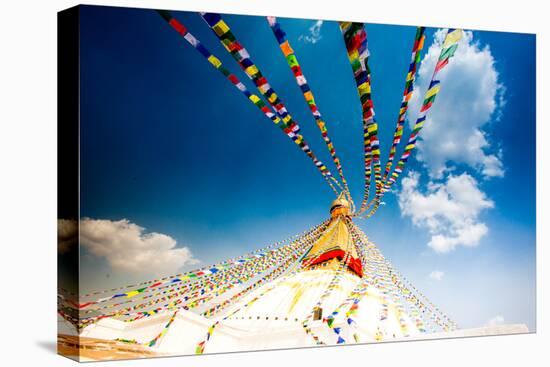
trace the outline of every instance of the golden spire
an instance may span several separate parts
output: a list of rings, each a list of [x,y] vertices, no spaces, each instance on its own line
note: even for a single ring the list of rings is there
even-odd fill
[[[304,268],[308,270],[320,269],[333,270],[337,270],[343,267],[362,278],[362,265],[358,255],[357,250],[351,236],[348,224],[350,213],[350,204],[342,192],[332,203],[330,209],[332,219],[325,233],[314,243],[312,247],[303,259]]]
[[[345,197],[343,192],[339,194],[338,198],[333,201],[331,205],[330,210],[331,215],[333,218],[341,215],[348,216],[350,215],[350,204],[349,202]]]

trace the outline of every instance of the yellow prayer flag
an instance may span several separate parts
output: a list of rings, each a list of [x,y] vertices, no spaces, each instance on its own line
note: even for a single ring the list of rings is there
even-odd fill
[[[248,98],[255,104],[261,99],[259,97],[253,94]]]
[[[456,29],[449,33],[448,33],[445,39],[443,46],[443,48],[446,48],[455,43],[459,41],[462,37],[462,30],[460,29]]]
[[[213,55],[210,55],[208,58],[208,60],[214,67],[219,68],[221,66],[221,62],[218,58]]]
[[[370,84],[369,84],[365,82],[358,86],[358,88],[360,95],[366,94],[371,92]]]
[[[254,76],[258,71],[257,67],[255,65],[251,65],[245,69],[245,72],[250,76]]]
[[[345,30],[351,26],[351,22],[340,22],[339,21],[340,29]]]
[[[427,91],[425,96],[424,99],[427,99],[438,93],[440,89],[440,84],[438,84],[436,85]]]
[[[215,32],[218,36],[220,36],[224,34],[228,31],[229,31],[229,28],[226,23],[222,20],[221,20],[218,22],[212,27]]]

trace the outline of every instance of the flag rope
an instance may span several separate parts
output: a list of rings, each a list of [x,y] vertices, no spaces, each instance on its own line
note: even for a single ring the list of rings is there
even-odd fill
[[[449,62],[450,58],[454,55],[458,47],[458,43],[462,37],[463,33],[461,29],[448,29],[442,45],[440,54],[432,75],[431,81],[425,94],[423,102],[417,119],[408,140],[406,147],[391,176],[388,181],[383,187],[382,194],[388,191],[398,178],[403,171],[406,163],[412,151],[416,146],[416,142],[419,134],[425,123],[428,112],[433,105],[441,87],[440,83],[439,74]]]
[[[340,183],[333,177],[329,169],[315,156],[310,147],[301,134],[299,134],[300,128],[298,124],[294,122],[283,106],[276,114],[270,109],[260,97],[248,91],[246,87],[236,76],[223,66],[221,61],[206,48],[197,38],[193,36],[183,24],[173,17],[169,11],[161,10],[156,10],[166,22],[192,46],[216,69],[221,73],[253,104],[259,109],[295,143],[312,161],[335,194],[338,195],[338,190],[333,186],[335,185],[341,189]],[[268,100],[273,107],[273,101],[280,101],[273,91],[269,96]],[[264,96],[267,94],[258,88]]]
[[[353,72],[362,109],[363,136],[364,154],[364,175],[365,183],[362,201],[358,213],[363,213],[366,209],[370,193],[370,189],[372,177],[372,167],[374,167],[374,173],[376,185],[376,190],[379,191],[381,184],[380,149],[378,137],[378,126],[375,117],[374,106],[371,93],[371,72],[368,64],[369,54],[367,36],[364,23],[340,22],[339,26],[343,36],[349,61]]]
[[[362,217],[369,218],[376,212],[380,205],[382,196],[388,191],[401,175],[410,156],[416,145],[419,134],[425,123],[428,112],[435,102],[436,97],[440,90],[441,86],[441,82],[439,78],[439,74],[445,67],[458,48],[458,43],[462,37],[462,29],[449,29],[445,35],[443,43],[441,47],[441,51],[434,69],[430,83],[426,92],[424,98],[419,114],[402,155],[389,179],[384,183],[380,190],[377,190],[376,196],[371,202],[369,206],[371,208],[369,212]]]
[[[289,135],[311,159],[324,176],[330,178],[342,191],[343,188],[327,167],[319,160],[314,155],[310,147],[306,142],[302,135],[297,133],[301,130],[298,123],[289,112],[281,99],[257,66],[252,60],[247,50],[238,40],[228,25],[222,18],[220,14],[214,13],[200,13],[202,18],[210,28],[226,50],[233,58],[257,88],[261,95],[265,98],[275,111],[278,116],[285,125]]]
[[[405,87],[396,126],[393,137],[392,145],[390,149],[388,160],[386,164],[384,174],[382,178],[382,182],[386,182],[388,176],[391,170],[397,147],[401,140],[409,102],[413,94],[414,88],[414,83],[422,50],[425,42],[425,27],[417,27],[412,50],[411,59],[406,77]]]
[[[351,204],[353,204],[347,181],[345,178],[341,162],[337,154],[333,143],[329,136],[327,126],[317,105],[312,91],[303,72],[303,70],[291,45],[286,36],[286,32],[282,28],[276,17],[267,17],[268,22],[288,65],[291,70],[309,108],[321,133],[323,139],[327,147],[338,172],[346,194]]]

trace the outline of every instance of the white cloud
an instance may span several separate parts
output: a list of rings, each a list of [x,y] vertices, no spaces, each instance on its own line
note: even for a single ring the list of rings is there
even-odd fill
[[[80,244],[95,256],[104,257],[113,269],[122,272],[158,275],[165,275],[175,273],[183,266],[187,264],[198,263],[192,256],[191,251],[186,247],[176,247],[177,241],[167,235],[153,232],[145,234],[145,229],[125,219],[117,221],[84,218],[80,222]]]
[[[488,321],[486,325],[489,326],[494,326],[504,324],[504,317],[500,315],[498,315],[488,320]]]
[[[299,40],[301,40],[305,42],[314,44],[318,42],[322,37],[321,32],[321,28],[323,24],[323,20],[317,20],[309,29],[309,33],[305,35],[300,35]]]
[[[442,280],[443,276],[444,276],[444,272],[443,271],[433,270],[429,275],[429,276],[431,279],[439,281]]]
[[[58,219],[58,252],[61,254],[68,252],[72,247],[78,243],[78,228],[76,220]]]
[[[453,250],[456,246],[461,245],[473,247],[478,245],[480,239],[486,235],[488,231],[487,226],[483,223],[475,223],[477,224],[472,224],[455,229],[454,233],[451,236],[443,234],[432,235],[431,241],[427,244],[437,252],[447,252]]]
[[[491,121],[498,122],[502,107],[505,103],[504,98],[505,88],[498,82],[499,75],[495,68],[495,61],[488,46],[481,47],[479,43],[474,41],[472,32],[465,33],[454,56],[440,74],[442,83],[436,102],[429,112],[423,131],[420,135],[417,158],[425,164],[432,178],[442,178],[444,174],[454,168],[453,164],[465,164],[479,172],[486,178],[504,176],[504,171],[499,152],[492,146],[484,129]],[[440,45],[444,34],[441,30],[436,33],[434,42],[430,47],[422,62],[408,113],[410,124],[414,124],[440,51]]]
[[[489,232],[485,223],[479,221],[478,217],[484,209],[492,208],[495,204],[478,188],[476,179],[466,173],[457,176],[449,175],[444,183],[429,182],[424,193],[419,190],[419,173],[411,172],[402,180],[402,190],[398,193],[399,204],[402,216],[407,216],[411,218],[414,225],[428,230],[432,236],[428,246],[437,252],[444,253],[454,250],[458,246],[474,247],[478,245],[480,240]]]

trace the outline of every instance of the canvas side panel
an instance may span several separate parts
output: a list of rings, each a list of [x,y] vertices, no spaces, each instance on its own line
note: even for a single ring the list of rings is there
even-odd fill
[[[58,13],[58,46],[57,50],[58,64],[58,93],[57,98],[58,128],[58,252],[58,317],[58,339],[57,346],[58,354],[74,359],[79,360],[78,314],[79,294],[79,243],[78,239],[79,207],[79,7],[74,7]]]

